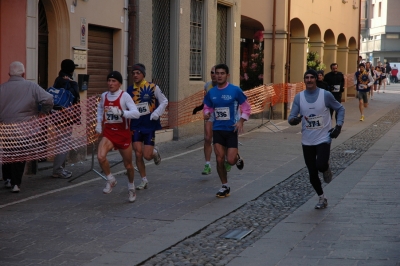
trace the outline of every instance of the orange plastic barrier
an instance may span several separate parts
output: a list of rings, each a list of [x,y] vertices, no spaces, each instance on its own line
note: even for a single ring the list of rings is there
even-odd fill
[[[53,156],[60,153],[86,146],[92,143],[96,140],[95,128],[97,121],[97,108],[100,98],[97,96],[93,96],[77,105],[41,118],[35,118],[26,122],[11,124],[0,124],[0,163],[6,163],[20,161],[30,161]],[[266,104],[273,106],[279,103],[292,103],[295,95],[305,89],[305,84],[301,82],[299,83],[263,85],[244,92],[247,97],[252,109],[251,114],[256,114],[264,111]],[[201,108],[197,108],[197,113],[193,113],[195,108],[201,106],[204,98],[204,89],[178,102],[170,102],[164,113],[161,117],[161,125],[165,128],[171,128],[191,123],[199,120],[203,120],[203,113]],[[345,75],[346,86],[353,85],[353,74]]]
[[[354,85],[354,73],[352,74],[348,74],[344,75],[345,83],[344,87],[350,87]]]
[[[244,91],[244,93],[247,97],[247,99],[251,106],[251,113],[254,114],[259,113],[263,111],[267,102],[271,102],[273,97],[275,96],[275,92],[271,86],[261,85],[263,86],[260,86],[250,90]]]
[[[165,113],[161,117],[162,126],[165,126],[165,122],[167,119],[167,125],[171,128],[186,124],[203,119],[203,115],[202,111],[199,111],[195,114],[193,114],[193,109],[203,104],[202,103],[204,98],[204,90],[202,90],[178,102],[169,102],[168,106]]]
[[[10,124],[0,124],[0,144],[1,148],[0,155],[0,163],[5,163],[21,161],[30,161],[48,157],[74,149],[80,148],[96,141],[95,128],[97,121],[97,106],[99,101],[99,97],[94,96],[86,100],[81,101],[80,104],[75,105],[62,111],[56,112],[41,118],[37,117],[25,122]]]
[[[246,95],[251,106],[251,114],[262,113],[267,103],[270,103],[272,106],[279,103],[285,103],[293,101],[294,95],[305,89],[304,83],[296,83],[294,84],[284,84],[262,85],[250,90],[244,91],[245,96]],[[204,97],[204,91],[202,90],[178,102],[171,102],[170,101],[165,113],[161,116],[161,123],[164,128],[169,127],[171,128],[183,125],[203,119],[202,111],[199,111],[195,114],[193,114],[193,109],[201,105]]]

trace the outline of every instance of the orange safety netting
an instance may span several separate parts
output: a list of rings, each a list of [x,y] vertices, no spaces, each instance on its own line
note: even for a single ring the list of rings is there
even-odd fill
[[[354,74],[346,74],[345,76],[344,74],[345,83],[344,87],[349,87],[354,86]]]
[[[175,127],[186,124],[203,119],[203,115],[202,111],[199,111],[194,114],[193,113],[194,108],[198,107],[202,104],[204,97],[204,90],[201,90],[190,96],[178,102],[169,102],[167,109],[166,107],[166,112],[162,115],[161,120],[163,127],[163,121],[168,120],[168,127],[172,128]]]
[[[43,117],[30,119],[30,121],[11,124],[0,124],[0,163],[5,163],[21,161],[31,161],[49,157],[75,149],[86,146],[94,142],[97,138],[95,131],[97,120],[97,106],[100,99],[97,95],[82,101],[79,104]],[[284,83],[267,85],[263,85],[244,92],[251,106],[251,114],[255,114],[263,112],[266,105],[271,106],[281,103],[292,103],[295,95],[305,89],[305,84],[301,82],[299,83]],[[163,128],[171,128],[187,124],[203,119],[203,113],[198,107],[196,113],[195,108],[202,105],[204,97],[204,89],[178,102],[170,102],[164,113],[161,117],[161,124]],[[354,77],[352,73],[345,75],[345,87],[352,86]]]
[[[8,163],[12,162],[37,160],[49,157],[88,145],[94,142],[97,138],[95,133],[95,129],[97,121],[97,106],[100,98],[95,96],[83,101],[78,104],[60,111],[41,117],[35,117],[28,121],[10,124],[0,124],[0,163]]]
[[[271,104],[271,106],[280,103],[285,103],[293,101],[294,95],[305,89],[304,83],[296,83],[294,84],[279,84],[263,85],[243,92],[245,93],[251,106],[251,114],[255,114],[263,112],[266,104]],[[161,117],[161,123],[164,128],[169,127],[171,128],[183,125],[203,119],[203,114],[200,110],[193,114],[194,109],[202,104],[204,97],[204,90],[202,90],[178,102],[171,102],[170,101],[165,113]]]
[[[259,113],[263,111],[267,102],[271,102],[272,101],[272,97],[275,96],[275,91],[274,91],[272,86],[261,85],[261,86],[255,88],[250,90],[244,91],[244,93],[247,97],[248,102],[251,106],[251,112],[252,114]]]

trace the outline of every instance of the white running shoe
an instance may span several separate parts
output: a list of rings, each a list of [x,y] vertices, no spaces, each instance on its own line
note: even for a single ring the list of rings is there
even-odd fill
[[[62,169],[62,170],[52,174],[52,177],[57,178],[67,179],[71,177],[72,176],[72,172],[68,171],[64,169]]]
[[[322,197],[319,197],[319,202],[316,204],[315,209],[323,209],[327,207],[328,206],[327,199]]]
[[[19,189],[18,185],[14,185],[13,190],[12,188],[12,193],[19,193],[20,191],[20,187]]]
[[[130,189],[128,190],[129,196],[129,202],[134,202],[136,199],[136,194],[135,189]]]
[[[154,150],[156,151],[156,155],[154,157],[154,161],[155,165],[159,165],[161,162],[161,158],[158,147],[156,146],[154,146]]]
[[[137,190],[141,190],[149,188],[148,187],[148,182],[146,182],[142,180],[141,184],[137,187],[136,188]]]
[[[4,183],[6,188],[12,188],[11,181],[11,179],[6,179],[5,183]]]
[[[107,181],[106,186],[103,190],[103,193],[108,194],[112,192],[112,188],[116,186],[117,185],[117,181],[114,177],[113,179]]]

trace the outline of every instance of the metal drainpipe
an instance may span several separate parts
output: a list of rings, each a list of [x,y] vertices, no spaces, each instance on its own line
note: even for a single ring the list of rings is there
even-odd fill
[[[358,61],[357,67],[356,69],[358,69],[358,64],[361,62],[358,62],[359,57],[360,55],[360,50],[361,34],[361,0],[359,0],[359,20],[358,37],[358,52],[357,63]]]
[[[290,57],[290,29],[290,14],[291,4],[291,0],[288,0],[288,10],[287,27],[287,51],[285,68],[286,72],[285,70],[286,77],[285,75],[285,83],[289,83],[289,75],[290,65],[289,61]]]
[[[135,27],[136,13],[136,9],[135,0],[129,0],[128,12],[129,22],[129,26],[128,33],[129,37],[128,50],[128,65],[127,70],[129,74],[128,77],[128,85],[133,84],[133,81],[131,73],[132,67],[134,63],[135,58],[134,53],[135,55]]]
[[[291,32],[290,25],[290,19],[291,21],[290,14],[291,4],[291,0],[288,0],[288,8],[287,27],[287,51],[285,69],[286,70],[285,73],[286,74],[285,78],[285,82],[286,84],[289,83],[290,64],[290,60],[289,62],[290,56],[290,30]],[[283,113],[284,119],[287,119],[287,103],[284,103],[284,108]]]
[[[274,78],[275,60],[275,51],[276,33],[276,0],[274,0],[273,5],[273,15],[272,34],[272,43],[271,62],[271,83],[274,83]]]

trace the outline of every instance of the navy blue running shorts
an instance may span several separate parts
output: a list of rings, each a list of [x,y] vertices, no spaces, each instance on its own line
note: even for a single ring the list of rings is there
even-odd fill
[[[132,142],[143,142],[145,146],[146,145],[154,146],[155,144],[155,131],[145,132],[140,131],[138,130],[134,130],[132,133]]]

